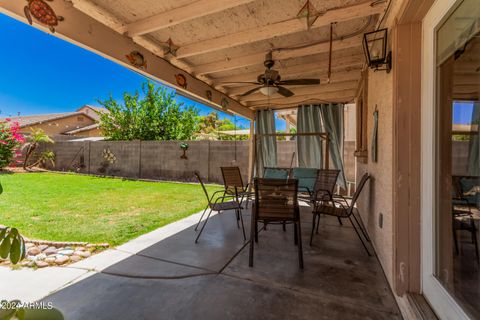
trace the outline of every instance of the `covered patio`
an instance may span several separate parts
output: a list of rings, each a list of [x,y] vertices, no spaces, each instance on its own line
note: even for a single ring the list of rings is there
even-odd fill
[[[378,260],[367,256],[351,227],[339,225],[337,220],[332,218],[323,219],[317,236],[312,246],[304,245],[305,270],[301,271],[298,267],[296,248],[293,243],[293,230],[289,225],[285,233],[280,226],[268,226],[267,230],[260,232],[258,245],[255,251],[255,267],[248,268],[248,246],[236,224],[233,212],[227,212],[213,216],[199,242],[194,244],[196,234],[191,226],[132,255],[127,258],[43,299],[61,310],[66,319],[157,319],[279,319],[401,319],[400,313]],[[302,207],[303,229],[309,231],[311,215],[309,207]],[[304,232],[303,243],[308,244],[309,233]],[[244,216],[248,227],[250,219],[248,210]]]

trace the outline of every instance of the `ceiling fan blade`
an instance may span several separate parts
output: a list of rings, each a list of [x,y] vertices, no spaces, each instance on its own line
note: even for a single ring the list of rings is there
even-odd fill
[[[283,80],[278,82],[279,85],[316,85],[320,84],[320,79],[293,79],[291,80]]]
[[[294,95],[294,93],[290,90],[286,88],[281,86],[277,86],[278,90],[278,92],[277,93],[285,97],[290,97]]]
[[[240,97],[246,96],[256,92],[257,91],[262,87],[257,87],[253,89],[247,91],[242,94],[238,95]]]
[[[248,82],[221,82],[221,84],[250,84],[261,85],[260,83],[252,81]]]

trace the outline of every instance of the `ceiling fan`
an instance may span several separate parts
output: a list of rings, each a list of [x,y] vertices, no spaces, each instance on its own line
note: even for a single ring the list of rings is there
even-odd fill
[[[271,69],[274,66],[275,62],[272,57],[272,52],[267,53],[265,58],[264,65],[266,68],[265,72],[257,76],[257,81],[249,82],[227,82],[224,84],[233,83],[241,83],[257,85],[257,87],[247,91],[238,96],[242,97],[258,92],[258,91],[267,96],[270,96],[277,93],[285,97],[290,97],[294,95],[294,92],[284,87],[290,85],[316,85],[320,84],[320,79],[303,79],[281,80],[281,78],[278,71]]]

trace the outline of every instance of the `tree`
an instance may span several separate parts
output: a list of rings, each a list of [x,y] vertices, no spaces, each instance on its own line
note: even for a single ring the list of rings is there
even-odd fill
[[[175,100],[175,94],[162,87],[156,88],[154,84],[150,82],[146,82],[142,86],[143,97],[137,92],[134,94],[124,93],[123,98],[123,103],[115,100],[111,97],[105,101],[98,102],[110,112],[103,112],[99,113],[100,119],[100,127],[107,138],[111,140],[190,140],[197,129],[198,123],[198,110],[192,107],[184,107]]]
[[[237,126],[229,119],[220,119],[217,112],[213,111],[211,113],[205,116],[199,116],[199,122],[198,131],[197,135],[203,137],[207,136],[213,140],[247,140],[248,136],[237,135],[237,137],[230,135],[222,134],[221,131],[226,131],[241,130],[245,128],[241,126]]]
[[[23,164],[23,169],[26,169],[28,167],[34,167],[32,166],[37,165],[42,161],[37,161],[33,164],[28,166],[28,162],[31,157],[34,153],[40,143],[55,143],[42,129],[32,129],[32,133],[26,137],[26,142],[21,148],[26,150],[25,158]],[[40,158],[43,158],[44,154],[43,152]]]

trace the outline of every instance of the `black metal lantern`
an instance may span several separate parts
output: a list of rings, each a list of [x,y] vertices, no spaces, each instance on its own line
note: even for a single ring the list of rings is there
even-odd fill
[[[391,69],[391,51],[387,52],[387,38],[388,30],[386,28],[364,34],[363,46],[365,55],[368,63],[369,67],[375,69],[375,71],[380,70],[386,70],[387,74]],[[386,67],[382,69],[378,68],[382,66]]]

